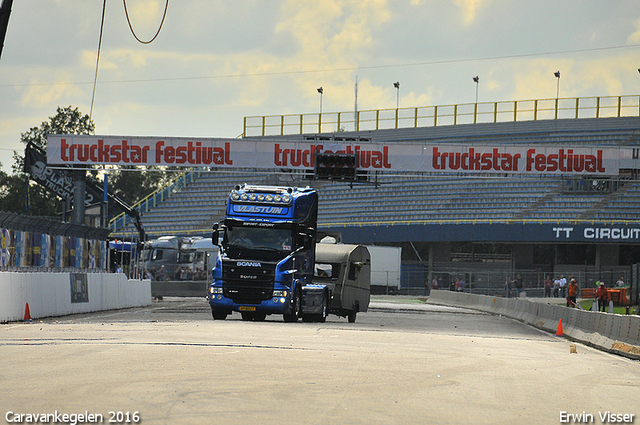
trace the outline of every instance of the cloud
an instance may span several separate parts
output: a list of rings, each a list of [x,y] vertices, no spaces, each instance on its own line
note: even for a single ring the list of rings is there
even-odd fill
[[[640,18],[635,21],[634,26],[635,24],[636,31],[631,34],[628,38],[627,41],[630,43],[636,43],[640,42]]]
[[[150,41],[155,35],[162,21],[163,14],[165,7],[165,1],[152,0],[142,1],[138,1],[132,4],[125,2],[124,4],[128,13],[129,21],[137,37],[144,41]]]
[[[70,73],[63,71],[57,71],[50,70],[48,74],[44,72],[40,74],[47,75],[50,79],[40,86],[40,82],[36,76],[31,82],[22,92],[20,99],[20,105],[23,107],[32,107],[41,108],[53,105],[67,104],[69,101],[73,101],[78,96],[85,92],[76,84],[70,84],[67,82],[75,80]]]
[[[455,0],[455,4],[459,7],[462,13],[463,21],[465,25],[471,24],[476,18],[477,13],[479,9],[491,1],[492,0]]]

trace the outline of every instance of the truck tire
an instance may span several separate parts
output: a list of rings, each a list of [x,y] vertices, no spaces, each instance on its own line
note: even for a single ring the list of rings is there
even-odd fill
[[[349,323],[354,323],[356,320],[356,311],[354,310],[350,310],[348,313],[347,317]]]
[[[214,320],[225,320],[227,315],[227,313],[225,312],[220,312],[214,311],[212,308],[212,315]]]
[[[327,322],[326,321],[327,317],[329,313],[329,299],[328,294],[325,294],[322,313],[317,317],[317,321],[321,323]]]
[[[302,316],[301,311],[302,307],[301,302],[302,302],[301,295],[301,289],[299,285],[294,292],[293,296],[292,305],[291,307],[292,311],[286,314],[283,314],[283,318],[285,322],[290,323],[297,322],[298,318]]]

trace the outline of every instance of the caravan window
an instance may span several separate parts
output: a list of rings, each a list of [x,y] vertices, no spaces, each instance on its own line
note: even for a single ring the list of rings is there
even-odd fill
[[[356,280],[357,276],[357,273],[360,269],[356,263],[352,262],[351,262],[349,266],[349,270],[348,279],[351,280]]]
[[[315,268],[314,276],[320,278],[328,278],[332,280],[336,280],[339,278],[341,265],[338,263],[316,263]]]

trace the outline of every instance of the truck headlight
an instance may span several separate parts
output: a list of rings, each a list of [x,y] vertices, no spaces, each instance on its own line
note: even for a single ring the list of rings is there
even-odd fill
[[[286,290],[274,290],[273,293],[273,297],[287,297],[288,293],[288,291]]]
[[[223,293],[223,289],[222,287],[212,286],[209,289],[210,294],[221,294]]]

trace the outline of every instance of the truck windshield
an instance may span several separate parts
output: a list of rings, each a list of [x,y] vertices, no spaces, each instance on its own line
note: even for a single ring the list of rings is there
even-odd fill
[[[178,255],[178,263],[185,263],[183,264],[189,263],[193,263],[194,261],[195,256],[195,252],[179,252]]]
[[[236,226],[227,228],[224,243],[227,253],[230,257],[235,258],[240,255],[250,255],[254,258],[267,260],[281,257],[283,254],[287,255],[293,250],[292,234],[292,230],[287,228],[257,228],[249,227]]]

